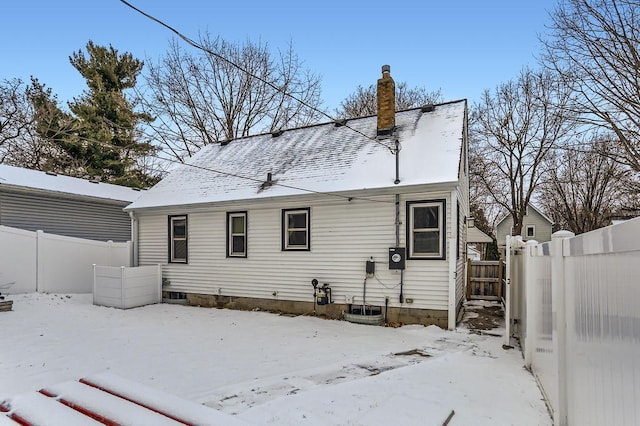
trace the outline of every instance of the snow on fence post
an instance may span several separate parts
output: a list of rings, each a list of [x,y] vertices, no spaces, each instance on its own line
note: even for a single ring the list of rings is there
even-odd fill
[[[555,335],[553,341],[554,351],[557,357],[557,386],[558,392],[557,411],[554,417],[554,423],[559,426],[567,426],[567,387],[566,340],[567,332],[566,325],[565,284],[563,244],[563,240],[576,236],[571,232],[562,230],[552,234],[551,249],[552,311],[552,322],[553,330]]]

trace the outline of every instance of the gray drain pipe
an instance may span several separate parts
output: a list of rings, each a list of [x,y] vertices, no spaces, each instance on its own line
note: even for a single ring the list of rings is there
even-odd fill
[[[400,233],[399,235],[400,229],[400,195],[396,193],[395,198],[395,207],[396,205],[395,212],[395,243],[396,247],[400,247]],[[403,287],[403,274],[404,270],[402,268],[400,271],[400,284],[399,282],[400,287],[399,302],[404,304]]]

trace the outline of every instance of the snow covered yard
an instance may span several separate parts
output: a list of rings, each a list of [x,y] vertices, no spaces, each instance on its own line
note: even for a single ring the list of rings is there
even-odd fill
[[[534,378],[524,368],[519,350],[503,350],[501,337],[473,334],[464,328],[452,333],[435,327],[409,326],[390,328],[359,325],[304,316],[290,317],[268,313],[198,308],[164,304],[126,310],[92,306],[91,295],[29,294],[10,296],[14,303],[12,312],[0,313],[1,344],[0,349],[0,399],[66,381],[106,371],[217,409],[254,424],[308,425],[441,425],[454,410],[450,425],[552,425]],[[501,334],[503,329],[497,328],[490,334]]]

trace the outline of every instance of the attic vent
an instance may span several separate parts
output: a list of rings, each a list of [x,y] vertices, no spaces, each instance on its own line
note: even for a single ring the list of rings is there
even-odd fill
[[[421,112],[424,113],[431,112],[435,110],[435,105],[433,104],[426,104],[428,105],[424,105],[421,109]]]
[[[340,127],[345,126],[348,120],[346,119],[335,120],[334,125],[336,127]]]
[[[279,131],[275,131],[271,133],[272,137],[275,138],[281,136],[284,132],[284,130],[277,130]]]
[[[92,179],[88,181],[91,183],[97,184],[101,182],[97,179]]]
[[[57,174],[53,172],[49,171],[44,172],[48,175],[53,176],[57,176]]]
[[[220,144],[221,146],[225,146],[229,144],[230,140],[223,140],[225,141],[221,141]]]
[[[141,189],[139,188],[131,188],[132,190],[137,191],[141,191]]]

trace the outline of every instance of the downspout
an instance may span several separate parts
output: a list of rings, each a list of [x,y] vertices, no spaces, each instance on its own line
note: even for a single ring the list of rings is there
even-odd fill
[[[133,211],[129,211],[129,215],[131,219],[131,233],[132,249],[130,253],[130,264],[134,267],[138,266],[138,225],[138,221]]]
[[[400,246],[400,195],[396,193],[395,198],[395,246],[398,247]],[[394,184],[400,184],[399,173],[399,142],[397,138],[395,141],[395,177]],[[403,275],[404,271],[402,268],[400,271],[400,281],[399,285],[400,289],[399,300],[400,303],[404,303],[403,286]]]
[[[451,194],[450,211],[451,237],[449,241],[448,266],[449,264],[449,292],[448,315],[448,330],[455,330],[456,326],[456,308],[457,260],[457,240],[459,231],[455,226],[458,213],[457,210],[457,193],[455,189]]]

